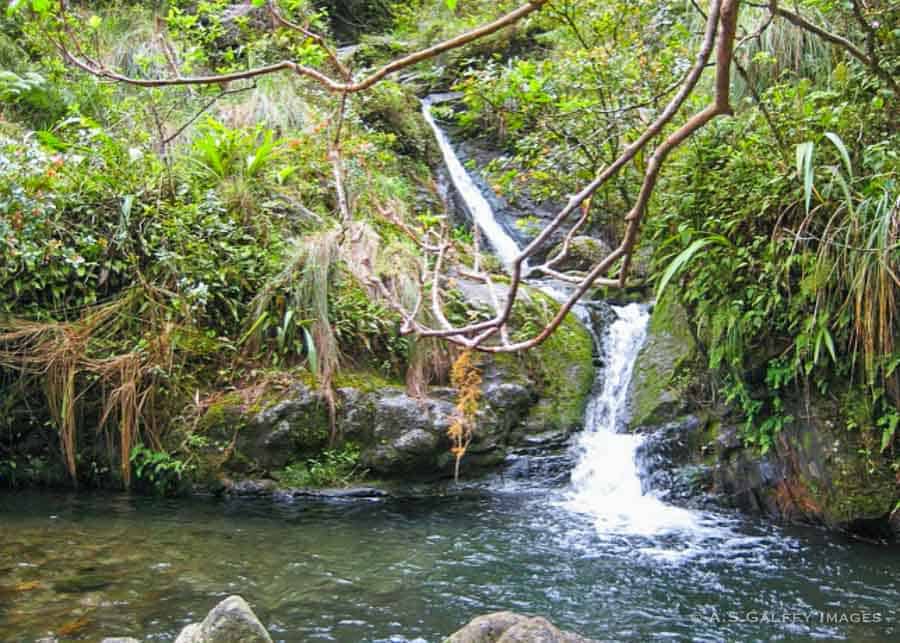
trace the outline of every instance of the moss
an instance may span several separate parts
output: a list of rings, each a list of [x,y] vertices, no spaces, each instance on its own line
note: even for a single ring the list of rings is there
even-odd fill
[[[886,459],[881,457],[867,439],[867,433],[849,432],[834,442],[828,462],[828,473],[830,483],[820,495],[826,520],[830,523],[843,523],[860,519],[874,519],[883,517],[891,512],[897,497],[897,481]]]
[[[686,313],[673,296],[669,295],[655,306],[648,330],[648,338],[638,357],[634,370],[631,392],[631,425],[635,427],[660,424],[673,418],[683,404],[685,395],[693,378],[692,369],[697,352],[695,340],[691,332]]]
[[[498,354],[494,361],[503,370],[506,381],[515,381],[517,373],[527,372],[537,384],[540,399],[529,414],[528,425],[535,429],[570,431],[581,424],[587,399],[594,381],[593,342],[590,333],[573,314],[568,313],[556,331],[540,345],[522,354]],[[547,295],[528,289],[528,301],[516,311],[512,321],[514,335],[531,336],[536,328],[542,327],[559,308],[559,304]]]
[[[393,81],[384,81],[360,98],[360,110],[362,119],[368,124],[395,135],[393,147],[399,153],[414,157],[436,161],[439,157],[432,133],[421,113],[421,108],[418,98],[407,88]]]
[[[335,378],[335,388],[352,388],[367,393],[381,389],[400,386],[404,386],[404,382],[397,380],[391,380],[387,379],[381,374],[370,371],[342,371],[337,374]]]
[[[210,437],[224,433],[232,433],[236,428],[240,428],[246,422],[244,408],[244,401],[238,392],[231,392],[220,397],[210,404],[199,419],[193,432],[204,434]]]
[[[581,423],[587,401],[594,379],[594,369],[592,359],[593,348],[592,339],[589,333],[570,312],[566,317],[558,330],[533,352],[533,359],[541,373],[544,384],[544,394],[550,401],[550,405],[539,405],[535,412],[548,425],[568,429]]]

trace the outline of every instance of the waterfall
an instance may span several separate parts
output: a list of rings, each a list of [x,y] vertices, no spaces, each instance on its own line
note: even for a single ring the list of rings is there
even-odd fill
[[[473,221],[482,232],[489,245],[508,269],[519,252],[518,245],[497,221],[492,208],[454,151],[447,136],[437,124],[431,112],[432,105],[451,99],[456,95],[438,95],[429,96],[422,100],[422,114],[434,133],[453,184],[460,195]],[[527,266],[523,263],[522,274],[528,274]]]
[[[696,518],[692,512],[665,504],[654,496],[642,494],[641,483],[634,455],[643,437],[625,433],[627,393],[637,355],[645,339],[649,318],[647,306],[630,304],[623,307],[612,307],[617,317],[607,330],[603,348],[606,364],[598,376],[601,390],[593,395],[587,406],[585,414],[585,428],[578,440],[579,461],[572,473],[572,485],[566,503],[569,508],[592,517],[598,530],[602,532],[650,535],[667,531],[697,528]]]
[[[585,417],[585,428],[576,445],[579,458],[572,475],[572,484],[564,504],[572,510],[591,516],[601,533],[649,535],[671,531],[696,529],[699,524],[695,513],[665,504],[653,495],[643,495],[635,455],[642,437],[621,432],[625,425],[626,397],[635,361],[646,336],[649,314],[647,306],[631,304],[623,307],[612,307],[618,319],[611,324],[603,338],[592,332],[597,343],[601,343],[606,364],[598,376],[596,389],[587,406]],[[492,208],[457,156],[446,135],[436,123],[431,113],[431,105],[457,97],[453,95],[433,95],[422,100],[422,114],[434,132],[454,186],[463,200],[475,224],[479,227],[498,256],[508,267],[519,252],[518,246],[497,221]],[[567,299],[567,293],[556,284],[531,281],[532,285],[560,301]],[[577,304],[572,312],[591,329],[590,314],[586,307]]]

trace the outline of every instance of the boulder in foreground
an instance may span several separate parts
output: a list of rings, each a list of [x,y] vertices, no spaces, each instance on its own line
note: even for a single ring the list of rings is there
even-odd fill
[[[243,598],[235,595],[227,598],[218,604],[206,617],[202,623],[189,625],[182,630],[175,643],[274,643],[262,624]]]
[[[594,643],[592,639],[585,638],[573,633],[560,630],[544,618],[524,615],[506,611],[477,617],[461,629],[446,639],[443,643]]]

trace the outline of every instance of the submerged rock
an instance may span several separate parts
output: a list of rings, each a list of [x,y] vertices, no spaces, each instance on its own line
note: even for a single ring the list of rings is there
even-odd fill
[[[446,639],[443,643],[591,643],[591,640],[570,632],[560,630],[544,618],[528,616],[506,611],[489,614],[475,618],[467,625]]]
[[[211,610],[202,623],[189,625],[183,629],[174,643],[272,643],[272,639],[253,611],[242,597],[234,595],[222,601]]]
[[[103,589],[113,584],[113,579],[107,576],[100,574],[89,572],[64,578],[57,581],[53,584],[53,589],[59,593],[86,593],[98,590]]]

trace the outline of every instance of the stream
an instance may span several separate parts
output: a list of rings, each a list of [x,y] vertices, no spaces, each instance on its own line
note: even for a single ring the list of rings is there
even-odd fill
[[[202,497],[172,500],[120,494],[0,491],[0,641],[35,641],[43,637],[94,642],[105,636],[135,636],[146,641],[172,641],[185,624],[199,620],[222,598],[236,592],[245,597],[278,641],[439,641],[478,614],[505,609],[543,615],[561,627],[598,639],[621,641],[672,640],[721,641],[820,640],[899,641],[900,559],[891,550],[849,541],[813,528],[781,527],[735,514],[680,509],[642,492],[634,455],[642,437],[621,433],[632,366],[646,333],[649,313],[645,305],[613,307],[615,318],[599,339],[604,365],[586,412],[585,429],[573,445],[575,465],[569,482],[562,485],[496,477],[477,484],[435,487],[422,494],[379,498],[229,499]],[[518,249],[485,204],[467,196],[466,173],[425,102],[423,110],[440,143],[451,177],[488,242],[507,265]]]

